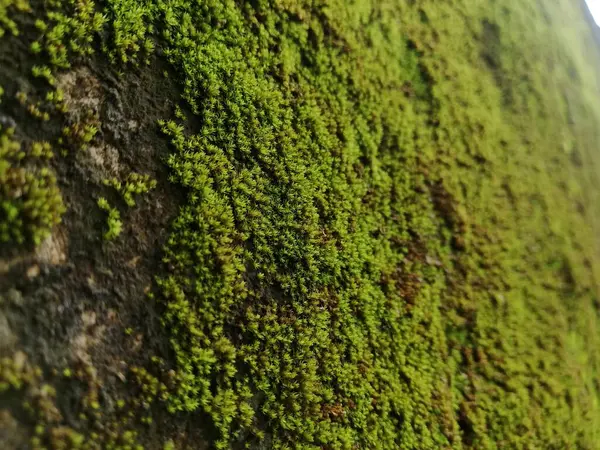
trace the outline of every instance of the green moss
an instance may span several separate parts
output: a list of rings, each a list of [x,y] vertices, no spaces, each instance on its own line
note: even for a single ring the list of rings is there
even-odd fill
[[[49,159],[53,158],[53,154],[51,145],[47,142],[34,142],[31,147],[30,155],[36,158],[42,158]]]
[[[12,12],[18,11],[23,12],[30,11],[30,7],[27,0],[0,0],[0,38],[8,31],[15,36],[19,35],[17,24],[9,17],[9,12],[14,13]]]
[[[107,2],[106,10],[106,15],[109,19],[109,28],[111,36],[110,41],[105,47],[112,61],[124,63],[137,60],[139,54],[143,53],[147,55],[152,53],[154,49],[154,43],[150,35],[153,31],[153,25],[149,18],[153,17],[154,5],[148,4],[134,0],[111,0]]]
[[[321,11],[303,4],[241,6],[216,1],[196,10],[184,2],[163,6],[156,28],[167,41],[164,52],[178,71],[188,104],[203,120],[191,136],[176,122],[161,123],[175,150],[169,160],[174,180],[189,189],[188,203],[175,222],[164,260],[173,269],[159,280],[166,304],[165,324],[178,359],[179,392],[169,399],[171,409],[208,412],[221,436],[215,446],[225,448],[242,432],[249,443],[263,439],[264,422],[273,447],[439,448],[444,446],[494,448],[495,442],[546,447],[593,446],[598,396],[590,381],[580,385],[560,362],[570,354],[597,352],[582,341],[571,350],[560,344],[570,332],[565,317],[591,317],[593,268],[586,269],[572,242],[592,239],[594,231],[561,191],[558,166],[578,170],[544,129],[560,130],[566,136],[581,132],[567,124],[550,76],[568,80],[558,67],[568,61],[568,49],[559,55],[553,76],[533,65],[554,52],[529,33],[530,25],[501,22],[510,37],[501,36],[499,60],[516,74],[506,82],[484,65],[490,14],[469,2],[423,8],[362,1],[358,7],[329,1]],[[557,250],[581,270],[576,293],[561,281],[549,288],[541,280],[560,276],[544,262]],[[567,398],[588,389],[586,406],[572,405]],[[516,104],[506,105],[500,78],[510,85]],[[494,308],[490,293],[505,297],[508,307]],[[541,26],[551,42],[558,46],[550,25]],[[554,243],[541,251],[538,238]],[[542,21],[539,11],[526,20]],[[518,60],[532,62],[516,70]],[[551,373],[533,368],[550,365]],[[515,210],[515,195],[524,209]],[[514,6],[514,16],[527,9]],[[556,345],[543,345],[551,335]]]
[[[62,128],[62,143],[67,144],[77,150],[85,150],[92,141],[98,132],[100,123],[97,115],[98,114],[90,110],[88,110],[83,113],[83,117],[78,121]],[[59,110],[65,111],[65,107],[63,101],[63,94],[58,90],[52,94],[52,100]]]
[[[19,142],[14,139],[12,129],[0,129],[0,243],[22,244],[29,243],[37,245],[49,234],[53,226],[59,223],[62,215],[65,210],[54,174],[46,167],[25,166],[24,162],[28,160],[26,152],[22,150]],[[42,157],[47,158],[52,154],[48,144],[33,143],[31,154],[34,158]]]
[[[143,175],[136,173],[130,173],[123,183],[116,178],[107,179],[103,181],[105,185],[113,187],[122,195],[125,202],[130,208],[136,205],[134,195],[140,195],[148,192],[156,187],[156,180],[152,179],[149,175]]]
[[[535,169],[551,154],[572,168],[552,139],[536,130],[559,129],[568,143],[579,133],[564,120],[559,99],[549,92],[550,78],[532,64],[517,70],[515,60],[539,61],[553,51],[537,42],[524,22],[501,37],[484,8],[463,2],[442,8],[360,2],[360,8],[330,1],[318,9],[307,4],[243,5],[213,0],[200,9],[185,2],[143,4],[124,0],[106,7],[122,62],[140,50],[142,40],[155,33],[165,40],[162,50],[175,68],[189,106],[202,119],[194,134],[186,133],[184,125],[167,119],[160,124],[175,150],[169,159],[173,181],[188,189],[188,201],[175,222],[163,257],[170,270],[157,279],[166,310],[164,321],[177,359],[176,390],[166,401],[173,411],[205,411],[220,435],[215,447],[226,448],[242,434],[248,446],[269,434],[273,448],[300,447],[430,448],[471,446],[492,449],[495,442],[548,446],[559,437],[566,446],[593,442],[592,424],[599,418],[591,400],[588,416],[566,399],[582,389],[558,363],[568,352],[564,344],[546,348],[538,343],[552,335],[560,343],[570,328],[559,317],[588,317],[591,271],[574,261],[573,241],[591,239],[593,232],[584,219],[544,207],[534,216],[514,208],[514,195],[497,195],[502,186],[518,191],[526,206],[544,185],[543,202],[562,205],[559,211],[569,211],[567,197],[558,190],[560,175],[548,179]],[[530,280],[554,278],[564,263],[547,264],[550,254],[522,252],[542,236],[562,245],[570,268],[579,267],[581,289],[565,294],[569,281],[552,288]],[[567,313],[561,300],[581,298],[581,308]],[[575,338],[569,351],[586,354],[592,348]],[[518,342],[524,357],[512,359],[515,348],[501,342]],[[543,375],[532,368],[552,364],[553,373]],[[525,157],[523,142],[541,151]],[[545,396],[549,383],[565,394]],[[516,305],[510,314],[493,305]],[[577,237],[563,235],[564,229],[577,230]],[[569,432],[559,423],[577,423]],[[540,324],[540,329],[525,326],[528,321]],[[525,118],[536,126],[523,128]]]
[[[69,0],[65,2],[49,1],[45,20],[37,19],[35,25],[41,34],[38,40],[39,46],[35,45],[35,49],[43,47],[53,66],[59,68],[70,68],[70,59],[94,54],[93,42],[95,33],[100,33],[103,29],[106,17],[95,11],[95,3],[90,0],[77,1]]]
[[[34,42],[30,45],[30,50],[33,54],[37,54],[41,53],[42,49],[41,45],[38,41]]]
[[[120,219],[120,215],[119,211],[115,208],[111,207],[107,200],[104,198],[99,198],[98,201],[98,205],[100,208],[108,213],[107,224],[107,229],[104,235],[104,240],[112,240],[119,236],[122,230],[122,223]]]
[[[35,65],[32,69],[32,73],[34,77],[39,78],[44,78],[51,86],[55,86],[56,82],[56,79],[52,73],[50,67],[46,66],[39,66]]]
[[[427,188],[416,170],[419,144],[412,139],[423,135],[429,106],[423,99],[409,100],[400,87],[405,83],[422,83],[415,56],[402,37],[375,40],[381,53],[358,52],[370,33],[382,33],[384,19],[363,33],[340,23],[333,38],[328,20],[304,5],[297,10],[241,7],[215,1],[203,11],[193,11],[183,2],[164,11],[163,34],[168,41],[167,55],[181,74],[188,105],[202,117],[202,124],[193,136],[185,133],[183,126],[169,120],[160,124],[175,148],[169,160],[174,180],[189,189],[188,203],[175,222],[164,260],[173,270],[159,281],[166,305],[165,321],[178,362],[178,392],[168,400],[173,410],[208,412],[220,436],[216,448],[228,448],[240,433],[249,443],[261,440],[267,430],[274,448],[300,447],[433,448],[451,444],[439,418],[451,406],[436,399],[444,366],[443,334],[439,310],[443,273],[407,252],[413,236],[421,235],[423,252],[441,253],[432,206],[426,197],[414,193]],[[422,280],[411,295],[403,296],[397,286],[413,275]],[[365,14],[390,14],[368,3]],[[288,20],[295,13],[302,21]],[[364,69],[355,67],[358,56]]]

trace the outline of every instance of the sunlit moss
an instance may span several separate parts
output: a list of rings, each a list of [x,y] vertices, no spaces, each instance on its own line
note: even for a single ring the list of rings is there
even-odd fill
[[[0,38],[8,31],[14,36],[18,36],[19,34],[17,23],[10,17],[12,13],[20,11],[20,12],[29,11],[30,9],[29,2],[26,0],[0,0]]]
[[[156,180],[154,180],[148,175],[144,175],[136,173],[130,173],[123,183],[116,178],[113,178],[104,180],[105,185],[113,187],[122,195],[125,202],[129,207],[133,207],[136,204],[134,196],[140,195],[148,192],[156,187]]]

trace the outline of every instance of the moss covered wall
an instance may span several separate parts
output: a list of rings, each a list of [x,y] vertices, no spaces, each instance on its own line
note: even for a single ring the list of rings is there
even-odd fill
[[[192,1],[82,0],[31,2],[0,0],[0,86],[0,218],[2,311],[0,322],[7,343],[0,348],[0,421],[13,430],[2,443],[52,449],[140,448],[503,449],[596,449],[600,444],[598,309],[599,119],[598,51],[583,9],[573,2],[461,1]]]

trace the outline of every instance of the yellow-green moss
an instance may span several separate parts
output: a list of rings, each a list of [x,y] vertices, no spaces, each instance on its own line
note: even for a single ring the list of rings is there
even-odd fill
[[[35,159],[48,158],[51,154],[50,146],[40,143],[33,143],[30,156],[22,150],[21,145],[14,137],[14,130],[10,128],[4,129],[0,127],[0,243],[22,244],[27,243],[39,244],[50,232],[53,226],[60,222],[61,217],[65,209],[54,175],[48,167],[34,167]]]
[[[155,28],[166,40],[164,52],[176,68],[189,106],[202,120],[192,135],[175,121],[160,123],[175,148],[169,160],[174,180],[188,189],[188,202],[174,224],[164,259],[172,270],[158,279],[166,304],[165,324],[178,360],[179,391],[168,400],[173,410],[207,411],[221,437],[214,445],[225,449],[241,436],[248,443],[269,439],[269,446],[307,448],[414,448],[524,446],[594,448],[599,414],[593,375],[597,369],[595,291],[596,257],[584,247],[593,248],[591,217],[576,211],[574,197],[586,205],[597,193],[593,170],[573,163],[573,149],[593,161],[597,110],[584,100],[593,79],[580,77],[577,89],[572,87],[578,47],[563,43],[546,15],[568,10],[574,24],[583,22],[581,15],[566,4],[525,6],[504,2],[490,9],[482,2],[427,3],[420,8],[397,2],[245,4],[212,0],[199,7],[183,2],[159,6]],[[575,357],[589,363],[563,364]],[[566,106],[578,118],[568,120]]]
[[[103,181],[105,185],[113,187],[122,195],[125,202],[129,207],[132,207],[136,204],[134,196],[147,193],[156,187],[156,180],[152,179],[149,175],[144,175],[136,173],[130,173],[127,177],[124,182],[122,182],[116,178],[107,179]]]
[[[0,38],[8,31],[15,36],[19,35],[18,27],[15,21],[9,15],[20,10],[21,12],[30,10],[29,2],[26,0],[0,0]]]
[[[108,213],[107,222],[107,229],[104,234],[104,240],[112,240],[119,236],[122,230],[122,222],[120,218],[120,212],[115,208],[110,206],[108,202],[104,197],[99,198],[97,203],[100,208]]]
[[[171,67],[187,108],[197,116],[188,122],[182,110],[158,123],[173,147],[167,161],[173,182],[185,188],[187,199],[174,222],[164,252],[164,268],[156,277],[165,331],[176,359],[167,384],[146,367],[132,371],[144,398],[138,408],[159,401],[173,412],[205,412],[216,449],[238,445],[289,448],[437,449],[442,448],[596,448],[600,442],[598,312],[599,263],[596,248],[598,204],[598,122],[597,49],[579,6],[565,0],[550,3],[470,0],[409,2],[363,0],[306,2],[162,1],[112,0],[101,4],[88,1],[50,4],[45,18],[35,23],[41,35],[32,51],[48,56],[53,70],[94,52],[94,38],[120,71],[149,56],[157,45]],[[65,128],[65,136],[82,144],[94,138],[97,122]],[[112,237],[121,226],[113,207],[98,203],[112,215]],[[19,154],[8,137],[6,151]],[[43,68],[37,74],[53,81]]]

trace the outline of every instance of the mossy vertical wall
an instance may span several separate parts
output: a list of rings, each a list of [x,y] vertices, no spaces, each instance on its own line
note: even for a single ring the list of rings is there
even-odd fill
[[[156,123],[170,143],[169,181],[181,187],[186,199],[173,223],[149,297],[159,306],[170,351],[158,368],[135,368],[131,377],[140,384],[147,403],[176,415],[203,413],[199,427],[209,431],[208,444],[220,448],[554,448],[596,448],[599,442],[598,369],[598,248],[597,244],[598,142],[598,52],[580,6],[564,2],[469,1],[435,2],[369,1],[275,2],[113,0],[52,3],[31,10],[37,35],[29,50],[46,61],[32,74],[48,83],[50,104],[61,113],[62,94],[52,88],[54,77],[72,65],[103,57],[122,72],[148,70],[155,55],[165,62],[182,93],[172,114]],[[103,126],[99,117],[87,116],[55,137],[65,151],[83,151]],[[47,234],[62,211],[57,205],[50,220],[22,222]],[[25,6],[9,3],[0,7],[0,23],[12,29],[11,15]],[[29,110],[42,121],[48,105],[42,102]],[[9,223],[6,236],[30,236]],[[113,215],[110,238],[119,239]],[[2,140],[12,150],[11,133]],[[116,212],[105,200],[99,207]],[[120,181],[105,181],[120,190]]]

